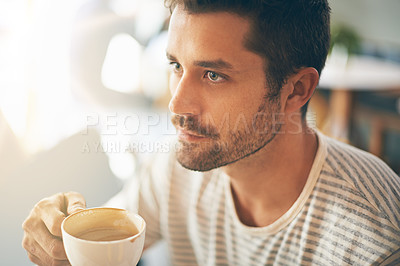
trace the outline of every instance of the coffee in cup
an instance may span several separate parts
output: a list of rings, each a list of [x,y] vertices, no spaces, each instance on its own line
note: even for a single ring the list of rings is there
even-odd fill
[[[144,244],[145,230],[145,222],[142,217],[122,209],[110,208],[92,208],[76,212],[65,219],[62,224],[62,233],[65,251],[70,262],[73,266],[88,265],[98,266],[103,265],[118,265],[125,266],[136,265],[140,259]]]

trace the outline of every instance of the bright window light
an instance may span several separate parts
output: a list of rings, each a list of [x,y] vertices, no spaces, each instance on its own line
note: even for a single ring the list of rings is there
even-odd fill
[[[110,89],[124,93],[129,93],[138,91],[140,86],[140,71],[142,47],[132,36],[122,33],[124,34],[118,34],[112,38],[108,47],[102,70],[102,82],[104,86]]]

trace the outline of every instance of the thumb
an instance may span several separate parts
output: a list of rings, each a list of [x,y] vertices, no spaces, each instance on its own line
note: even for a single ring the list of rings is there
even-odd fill
[[[69,215],[78,211],[86,208],[86,202],[83,196],[80,194],[76,192],[66,192],[68,193],[64,193],[64,199],[67,212],[68,216]]]

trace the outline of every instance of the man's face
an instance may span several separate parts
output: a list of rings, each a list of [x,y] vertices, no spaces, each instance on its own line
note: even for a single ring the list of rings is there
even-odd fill
[[[170,109],[174,115],[172,121],[178,131],[179,145],[177,152],[177,159],[184,167],[194,170],[205,171],[232,163],[256,152],[272,140],[279,129],[272,123],[280,109],[280,99],[268,97],[269,89],[266,84],[263,58],[245,49],[244,44],[250,25],[247,20],[238,16],[226,12],[198,14],[190,14],[178,6],[173,12],[170,23],[167,52],[171,67],[170,87],[172,94]]]

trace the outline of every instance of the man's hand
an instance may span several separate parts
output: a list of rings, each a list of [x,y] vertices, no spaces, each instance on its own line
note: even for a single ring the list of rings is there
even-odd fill
[[[37,203],[23,224],[24,235],[22,245],[27,251],[29,259],[34,263],[38,265],[70,265],[67,259],[61,237],[61,224],[65,217],[73,213],[86,207],[85,200],[81,194],[74,192],[69,192],[67,193],[60,193],[44,199]]]

